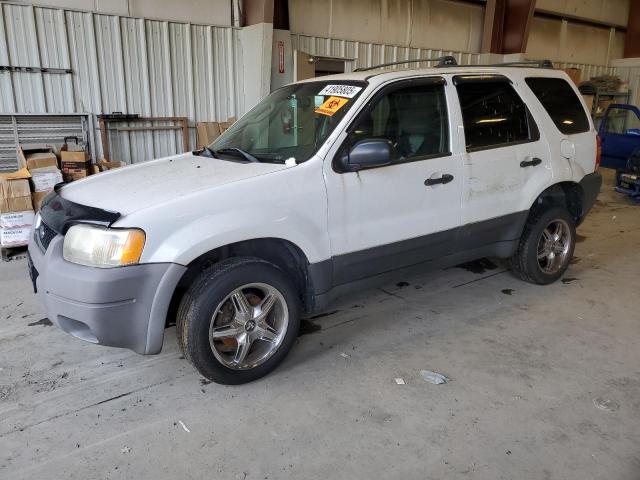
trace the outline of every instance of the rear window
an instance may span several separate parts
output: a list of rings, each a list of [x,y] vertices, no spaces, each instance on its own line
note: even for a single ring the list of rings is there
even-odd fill
[[[556,78],[550,78],[528,77],[525,81],[539,100],[560,132],[567,135],[581,133],[589,131],[590,127],[588,119],[583,107],[576,94],[569,84],[564,79]]]
[[[537,140],[539,133],[525,105],[508,81],[502,77],[498,78],[470,77],[454,77],[462,111],[466,142],[466,147],[468,152],[500,147]]]

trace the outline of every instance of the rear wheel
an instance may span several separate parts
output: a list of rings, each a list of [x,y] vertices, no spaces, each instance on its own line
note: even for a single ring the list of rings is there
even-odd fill
[[[542,284],[548,284],[554,282],[564,274],[572,258],[575,246],[575,221],[566,209],[559,207],[553,207],[545,211],[532,215],[527,224],[523,233],[517,250],[511,261],[513,273],[520,278],[531,283]]]
[[[177,326],[178,341],[185,356],[205,378],[221,384],[241,384],[260,378],[275,368],[284,358],[295,341],[299,327],[299,302],[297,293],[290,280],[277,266],[259,259],[247,258],[234,258],[220,262],[204,272],[197,278],[182,300],[178,313]]]

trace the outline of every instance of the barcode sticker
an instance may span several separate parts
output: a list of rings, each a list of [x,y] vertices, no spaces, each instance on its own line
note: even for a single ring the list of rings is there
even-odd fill
[[[348,98],[352,98],[363,88],[357,86],[349,85],[345,85],[331,84],[325,86],[317,95],[330,96],[338,96]]]

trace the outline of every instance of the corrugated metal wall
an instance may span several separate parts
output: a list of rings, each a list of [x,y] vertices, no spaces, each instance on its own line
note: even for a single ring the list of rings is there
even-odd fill
[[[481,63],[481,54],[455,51],[438,50],[432,49],[380,44],[328,38],[292,33],[292,48],[303,51],[313,55],[353,59],[351,68],[369,67],[376,64],[419,58],[435,58],[446,55],[451,55],[455,57],[459,64],[475,65]],[[582,69],[582,79],[586,80],[594,76],[608,74],[615,74],[615,68],[602,65],[597,65],[570,63],[555,63],[558,68],[576,67]],[[430,66],[426,62],[423,66]],[[398,68],[405,68],[403,65]]]
[[[361,68],[383,63],[420,58],[433,58],[452,54],[460,64],[479,64],[480,54],[422,48],[398,46],[319,37],[307,35],[292,33],[292,48],[319,56],[335,57],[353,59],[352,69]],[[423,66],[430,66],[426,62]]]
[[[192,121],[221,121],[243,112],[242,77],[242,54],[238,29],[231,28],[159,21],[40,7],[0,4],[0,65],[29,67],[71,68],[74,74],[0,73],[0,112],[41,113],[109,113],[118,111],[146,116],[186,116]],[[179,132],[158,131],[154,132],[112,133],[111,139],[111,158],[131,163],[178,153],[182,145]],[[101,154],[100,140],[96,134],[98,158]],[[195,145],[195,131],[191,128],[191,143]]]

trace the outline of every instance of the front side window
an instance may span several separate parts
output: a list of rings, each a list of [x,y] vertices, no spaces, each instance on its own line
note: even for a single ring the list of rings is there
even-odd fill
[[[613,133],[623,135],[631,133],[637,135],[640,133],[640,120],[633,110],[613,107],[608,109],[605,128],[606,133]]]
[[[465,76],[466,77],[454,77],[462,111],[467,151],[473,151],[491,148],[498,148],[512,144],[533,141],[539,139],[539,133],[524,103],[507,80],[500,77],[493,78]]]
[[[227,152],[238,149],[248,153],[259,161],[281,163],[290,158],[294,158],[298,164],[308,160],[320,147],[349,110],[368,83],[359,81],[321,81],[295,84],[281,88],[273,92],[239,120],[222,136],[212,143],[208,148],[213,152]]]
[[[525,81],[541,103],[560,132],[566,135],[581,133],[589,131],[590,125],[584,109],[576,94],[566,80],[558,78],[528,77]]]
[[[409,85],[400,85],[389,87],[380,94],[371,106],[364,111],[350,130],[346,145],[351,146],[361,140],[375,138],[387,139],[393,144],[392,163],[399,163],[448,154],[449,150],[448,120],[445,94],[442,82],[427,81],[420,83],[413,82]]]

